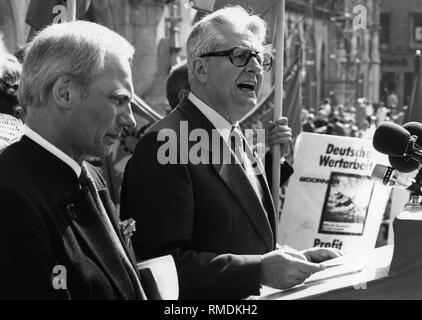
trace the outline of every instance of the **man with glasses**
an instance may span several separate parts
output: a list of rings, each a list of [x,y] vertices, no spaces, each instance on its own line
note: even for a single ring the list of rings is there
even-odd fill
[[[260,162],[252,154],[251,150],[238,128],[238,121],[256,105],[262,81],[263,72],[272,69],[272,56],[264,52],[262,44],[266,31],[264,22],[258,16],[250,15],[239,7],[229,7],[215,12],[204,18],[193,27],[187,42],[188,67],[191,92],[168,117],[154,125],[138,144],[133,157],[126,168],[121,207],[121,216],[136,218],[139,227],[133,239],[135,251],[139,259],[146,259],[171,253],[177,266],[181,299],[238,299],[258,294],[261,285],[284,289],[301,283],[314,272],[321,270],[321,265],[307,260],[321,261],[336,256],[336,252],[323,249],[300,252],[290,248],[276,249],[276,213]],[[284,154],[292,136],[285,117],[277,123],[272,125],[270,140],[272,144],[281,144]],[[177,148],[177,161],[162,161],[166,150],[172,152],[171,148]],[[184,129],[189,131],[189,141],[184,140]],[[198,164],[195,160],[199,152],[203,161]],[[202,147],[198,149],[198,138],[201,138]],[[215,143],[216,134],[220,139]]]

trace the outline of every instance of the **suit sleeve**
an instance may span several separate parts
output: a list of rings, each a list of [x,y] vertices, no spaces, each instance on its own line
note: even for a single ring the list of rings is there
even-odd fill
[[[175,164],[160,164],[157,159],[157,152],[161,145],[157,141],[157,133],[150,133],[143,137],[138,144],[134,155],[126,169],[122,197],[125,202],[122,206],[122,215],[133,217],[137,222],[137,230],[132,238],[137,258],[141,260],[168,254],[172,254],[178,270],[180,299],[238,299],[254,294],[259,294],[260,255],[252,255],[219,254],[211,252],[205,252],[195,247],[195,241],[193,233],[195,221],[194,189],[187,165]]]
[[[63,289],[56,290],[53,286],[53,268],[59,263],[54,259],[48,230],[44,220],[37,210],[32,206],[30,202],[13,191],[4,188],[0,188],[0,201],[2,208],[1,212],[0,237],[0,300],[5,299],[65,299],[69,298],[67,290]]]

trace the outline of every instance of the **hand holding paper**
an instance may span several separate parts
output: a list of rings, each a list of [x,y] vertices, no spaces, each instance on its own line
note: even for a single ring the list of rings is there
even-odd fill
[[[278,289],[287,289],[302,283],[312,274],[318,271],[322,270],[322,266],[319,264],[312,263],[300,256],[298,257],[294,256],[292,250],[290,253],[285,251],[285,249],[278,249],[265,254],[262,256],[261,267],[260,282],[262,285]]]
[[[327,248],[313,247],[315,248],[311,248],[304,250],[300,252],[305,256],[308,261],[316,263],[324,262],[325,261],[340,257],[344,255],[340,250],[333,248]]]
[[[343,255],[336,258],[324,261],[319,264],[325,269],[312,275],[307,279],[306,279],[305,283],[308,284],[316,281],[325,280],[338,277],[343,275],[355,273],[360,272],[364,268],[367,263],[367,259],[365,259],[361,256],[354,254],[346,254],[348,255]]]

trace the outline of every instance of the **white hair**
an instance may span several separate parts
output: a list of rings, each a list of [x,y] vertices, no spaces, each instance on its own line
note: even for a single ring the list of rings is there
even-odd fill
[[[113,31],[103,26],[91,22],[81,21],[76,21],[62,24],[54,24],[49,26],[36,35],[28,47],[24,62],[18,93],[19,105],[26,106],[40,106],[45,104],[50,91],[57,79],[61,76],[66,75],[72,78],[81,86],[88,88],[90,83],[104,70],[106,57],[110,54],[115,54],[121,58],[131,60],[134,53],[134,48],[127,40]]]
[[[245,29],[253,33],[259,42],[263,44],[264,42],[267,29],[265,21],[258,16],[249,13],[243,8],[239,6],[230,6],[218,10],[204,17],[193,26],[187,41],[187,55],[189,75],[190,79],[192,76],[193,66],[193,62],[196,57],[209,52],[213,50],[224,41],[224,35],[222,27],[226,25],[230,25],[237,29],[241,30]]]

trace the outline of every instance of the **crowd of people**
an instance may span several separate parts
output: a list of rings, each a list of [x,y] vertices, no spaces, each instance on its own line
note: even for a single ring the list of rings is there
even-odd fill
[[[398,103],[393,103],[389,95],[386,102],[382,101],[378,103],[372,103],[365,98],[359,98],[353,105],[345,106],[342,104],[331,105],[330,99],[325,99],[324,103],[316,110],[313,108],[309,109],[303,108],[301,111],[302,132],[307,132],[345,136],[363,138],[372,138],[372,137],[377,126],[384,121],[392,121],[399,124],[402,124],[407,107],[398,108]]]
[[[377,126],[384,121],[391,121],[402,124],[407,107],[399,108],[395,105],[387,104],[383,101],[376,104],[369,101],[365,98],[359,98],[354,105],[346,107],[342,104],[331,106],[329,98],[324,103],[318,110],[319,111],[303,109],[301,115],[304,132],[312,132],[345,136],[363,138],[368,138],[372,137],[374,131]]]

